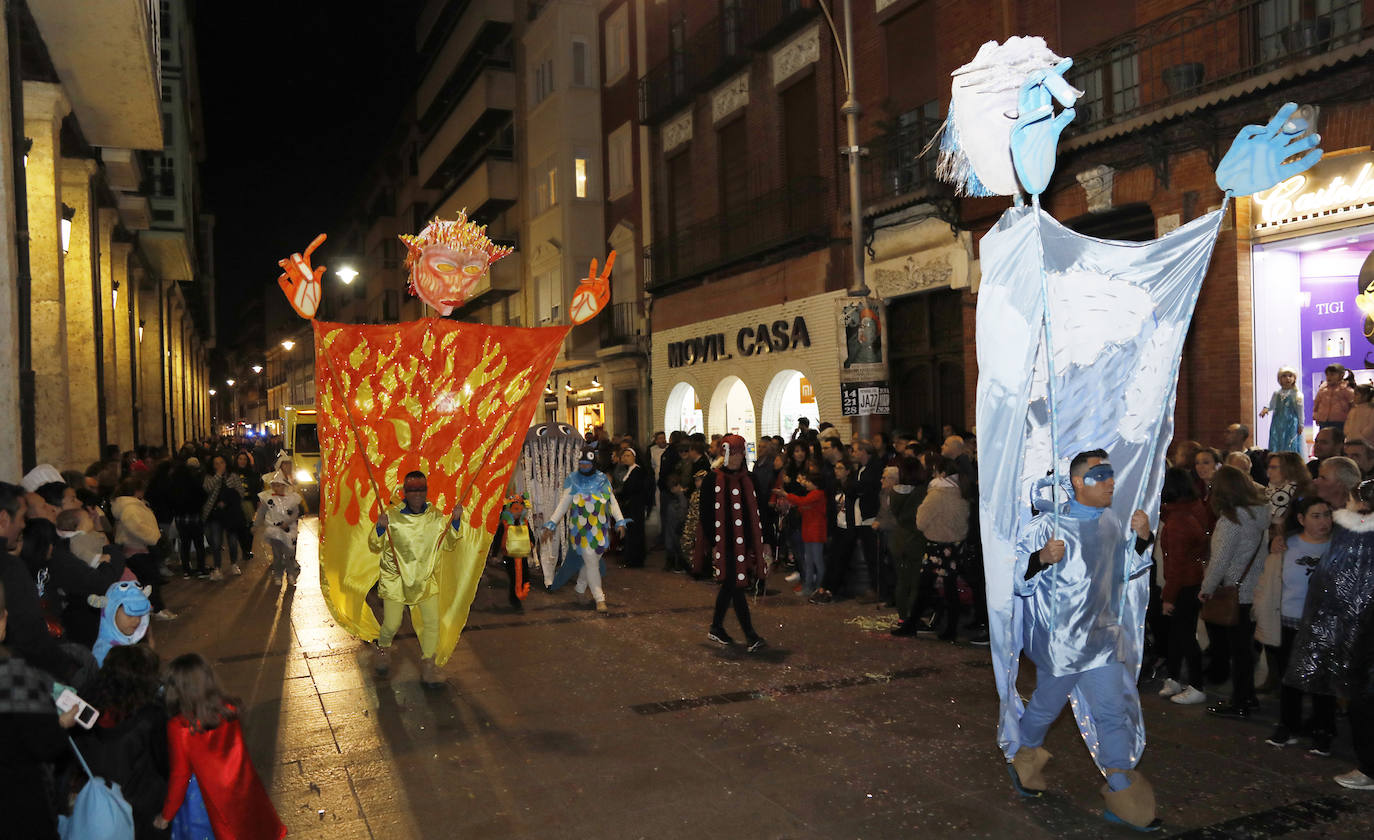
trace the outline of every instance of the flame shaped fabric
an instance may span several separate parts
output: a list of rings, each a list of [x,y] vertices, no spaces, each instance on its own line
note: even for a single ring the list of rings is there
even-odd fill
[[[451,550],[440,550],[436,573],[441,608],[437,664],[449,660],[464,626],[500,516],[507,486],[547,379],[569,328],[517,328],[480,325],[433,318],[395,325],[353,325],[315,321],[317,399],[322,457],[320,567],[321,590],[335,621],[363,640],[374,640],[381,628],[365,597],[380,577],[380,557],[368,549],[368,536],[383,505],[392,505],[401,498],[403,476],[414,469],[426,473],[430,503],[448,513],[460,499],[465,511],[461,538]],[[369,464],[386,498],[379,500],[367,472]],[[359,432],[356,437],[349,426],[349,413]]]

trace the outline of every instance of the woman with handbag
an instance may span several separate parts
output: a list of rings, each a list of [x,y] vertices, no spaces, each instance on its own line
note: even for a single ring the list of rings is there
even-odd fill
[[[1210,628],[1214,625],[1224,627],[1225,640],[1211,639],[1213,646],[1223,642],[1230,655],[1232,693],[1230,701],[1210,705],[1208,712],[1217,716],[1246,719],[1257,705],[1254,690],[1254,664],[1252,648],[1255,625],[1251,612],[1255,590],[1268,548],[1269,505],[1260,489],[1245,473],[1234,467],[1223,466],[1217,469],[1211,488],[1210,504],[1218,519],[1211,538],[1210,558],[1198,597],[1202,604],[1201,616]]]

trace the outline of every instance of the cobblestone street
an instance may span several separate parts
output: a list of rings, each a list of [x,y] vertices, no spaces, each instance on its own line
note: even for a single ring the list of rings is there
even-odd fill
[[[416,642],[405,626],[389,679],[374,679],[359,643],[334,625],[319,594],[314,519],[299,541],[303,572],[297,590],[273,591],[260,555],[225,583],[174,580],[167,598],[183,619],[155,627],[163,659],[195,649],[211,659],[229,690],[241,696],[254,760],[294,838],[745,838],[1072,837],[1133,836],[1100,820],[1099,782],[1076,730],[1062,717],[1046,743],[1055,756],[1047,772],[1054,794],[1029,803],[1014,796],[993,741],[996,703],[987,649],[926,639],[894,639],[875,627],[871,603],[806,606],[776,574],[771,583],[788,591],[763,598],[754,619],[773,647],[758,657],[717,649],[705,640],[712,587],[656,570],[609,570],[609,616],[599,617],[567,592],[531,594],[523,616],[509,611],[499,568],[478,593],[468,628],[446,669],[448,688],[429,692],[419,686]],[[1277,702],[1268,696],[1258,719],[1242,723],[1210,719],[1200,708],[1174,706],[1144,690],[1149,743],[1141,768],[1157,786],[1167,837],[1368,837],[1374,829],[1374,795],[1342,790],[1329,779],[1353,766],[1344,726],[1331,759],[1264,744]]]

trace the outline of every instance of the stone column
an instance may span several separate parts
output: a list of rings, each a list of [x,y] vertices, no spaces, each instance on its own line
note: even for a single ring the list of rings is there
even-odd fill
[[[138,316],[143,328],[143,336],[136,346],[138,371],[137,376],[139,387],[138,407],[140,440],[147,445],[162,445],[163,439],[161,424],[161,356],[160,341],[161,329],[160,306],[156,280],[145,276],[140,269],[130,273],[135,276],[138,289]]]
[[[102,301],[96,300],[94,286],[98,269],[98,225],[93,222],[92,213],[94,207],[90,181],[97,165],[91,160],[62,159],[61,164],[63,202],[74,209],[68,252],[64,259],[63,274],[67,336],[67,379],[69,438],[68,466],[82,468],[100,459],[103,442],[100,404],[98,360],[101,349],[97,344],[98,321]]]
[[[136,397],[133,387],[132,353],[137,345],[136,316],[132,320],[135,329],[131,329],[131,313],[136,313],[138,293],[135,279],[127,270],[132,247],[130,243],[111,241],[109,245],[109,282],[119,284],[118,305],[111,310],[111,316],[106,323],[106,358],[105,371],[107,426],[109,439],[119,444],[123,451],[134,447],[136,435],[133,419],[133,404]],[[106,211],[102,210],[102,220]]]
[[[20,317],[27,318],[29,314],[18,311],[18,258],[14,214],[0,212],[0,475],[10,480],[23,474],[20,399],[20,361],[19,333]],[[14,169],[10,164],[23,151],[12,148],[12,113],[9,107],[0,108],[0,170],[0,207],[10,208],[15,206],[16,196]],[[10,83],[7,30],[8,16],[0,14],[0,90],[8,91]]]
[[[35,376],[35,440],[37,461],[64,468],[69,465],[69,441],[67,371],[67,334],[60,224],[62,198],[59,172],[60,124],[71,108],[59,85],[49,83],[24,82],[24,135],[32,140],[26,171],[27,210],[29,218],[31,286],[30,314],[32,359]]]
[[[122,376],[115,360],[114,348],[124,327],[117,313],[128,306],[128,291],[122,281],[115,277],[113,262],[112,233],[117,220],[117,210],[101,206],[96,212],[96,226],[99,258],[98,267],[101,284],[97,302],[100,306],[101,344],[97,349],[101,362],[101,393],[105,422],[106,442],[118,445],[122,451],[129,448],[129,441],[119,435],[117,417],[118,408],[117,397]],[[114,300],[116,289],[118,300]],[[117,288],[115,282],[121,283]]]

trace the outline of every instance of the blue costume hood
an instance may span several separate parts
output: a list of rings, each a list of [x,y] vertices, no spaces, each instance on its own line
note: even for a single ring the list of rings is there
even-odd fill
[[[147,590],[139,588],[135,581],[122,581],[111,585],[103,598],[101,621],[98,636],[92,651],[98,663],[102,665],[107,654],[113,646],[136,644],[146,635],[152,610]],[[132,634],[125,634],[120,631],[115,620],[116,612],[122,608],[127,616],[140,618],[138,626]]]

